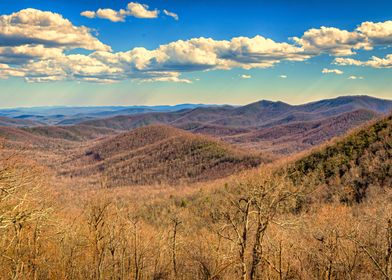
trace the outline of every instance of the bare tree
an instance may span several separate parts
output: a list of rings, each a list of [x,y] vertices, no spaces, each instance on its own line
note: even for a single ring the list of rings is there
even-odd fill
[[[103,279],[103,275],[102,271],[105,251],[106,247],[105,240],[107,234],[106,229],[106,216],[108,207],[110,204],[110,202],[105,202],[101,203],[98,203],[91,205],[89,213],[88,212],[87,222],[89,226],[91,237],[91,241],[93,248],[93,252],[94,270],[93,277],[98,280]]]
[[[172,219],[171,217],[172,227],[172,232],[171,249],[172,259],[172,263],[174,278],[176,279],[178,275],[177,262],[177,244],[178,240],[177,239],[178,231],[179,227],[182,223],[178,217],[173,217]]]

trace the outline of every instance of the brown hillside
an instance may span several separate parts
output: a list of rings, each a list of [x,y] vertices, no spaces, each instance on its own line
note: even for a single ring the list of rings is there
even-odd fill
[[[258,128],[250,132],[226,137],[223,140],[243,146],[249,146],[261,150],[284,155],[290,154],[311,148],[313,146],[318,145],[334,137],[342,135],[348,131],[380,116],[379,114],[368,110],[360,109],[355,111],[324,119],[312,121],[292,122],[288,124],[278,125],[267,127]]]
[[[392,115],[389,116],[375,122],[363,128],[356,130],[326,146],[316,149],[300,159],[288,165],[288,173],[295,184],[299,185],[322,186],[327,186],[325,198],[330,199],[334,198],[342,202],[360,202],[366,197],[369,187],[376,187],[383,188],[392,186]]]
[[[10,118],[8,117],[0,116],[0,126],[4,126],[23,127],[27,127],[40,125],[42,124],[31,120],[25,119]]]
[[[113,135],[117,132],[113,130],[105,128],[92,127],[81,125],[76,125],[74,126],[66,126],[62,127],[52,126],[22,127],[18,127],[0,126],[0,138],[3,138],[6,142],[8,146],[19,147],[34,147],[47,149],[63,146],[67,146],[73,142],[81,142],[109,135]]]
[[[258,166],[262,161],[261,157],[244,152],[227,144],[208,137],[193,134],[171,127],[158,125],[140,128],[99,142],[87,149],[83,155],[79,155],[75,161],[71,162],[73,168],[67,174],[82,176],[101,175],[107,182],[108,186],[141,185],[161,183],[177,184],[182,181],[188,182],[203,181],[219,178],[232,174],[241,170]]]

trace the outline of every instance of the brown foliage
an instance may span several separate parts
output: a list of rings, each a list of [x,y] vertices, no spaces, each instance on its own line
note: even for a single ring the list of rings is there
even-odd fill
[[[41,169],[15,156],[2,157],[0,164],[0,279],[236,279],[392,279],[392,189],[388,183],[390,179],[390,120],[386,119],[309,155],[285,168],[281,165],[266,167],[261,170],[235,176],[224,183],[204,183],[185,190],[165,188],[150,189],[116,188],[59,189],[58,185],[46,187],[48,183],[58,182],[41,179],[46,176]],[[370,181],[365,197],[356,203],[344,203],[335,199],[316,199],[318,188],[344,190],[345,184],[329,179],[339,173],[326,177],[332,161],[351,164],[345,176],[362,175],[358,178]],[[297,178],[290,168],[303,171]],[[321,159],[312,166],[308,165],[314,157]],[[376,160],[377,166],[370,164],[368,159]],[[299,204],[311,201],[304,208]],[[305,165],[310,168],[304,170],[298,168]]]

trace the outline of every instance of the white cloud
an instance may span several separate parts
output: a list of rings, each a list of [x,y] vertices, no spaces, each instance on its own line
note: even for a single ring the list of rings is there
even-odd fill
[[[118,12],[114,10],[110,9],[98,9],[96,13],[96,17],[104,19],[107,19],[113,22],[121,22],[125,21],[125,13],[122,9]]]
[[[73,25],[69,20],[65,19],[60,15],[55,13],[42,11],[34,9],[25,9],[10,15],[4,15],[0,16],[0,47],[9,47],[35,45],[41,45],[47,48],[62,48],[66,49],[79,48],[83,48],[89,50],[98,50],[109,51],[110,47],[104,44],[91,34],[91,30],[83,26],[78,27]]]
[[[75,80],[112,82],[128,79],[136,79],[150,81],[191,82],[180,78],[181,73],[207,70],[241,68],[245,69],[270,67],[283,60],[293,61],[307,59],[301,54],[301,50],[286,43],[278,43],[260,36],[252,38],[240,37],[229,40],[217,41],[210,38],[196,38],[185,41],[181,40],[164,45],[150,51],[144,48],[135,48],[129,51],[113,53],[104,51],[97,51],[87,55],[76,54],[68,55],[61,53],[52,56],[30,61],[15,69],[29,81],[35,81],[58,80],[62,79]]]
[[[134,2],[130,2],[127,6],[127,10],[128,14],[137,18],[157,18],[159,13],[159,11],[155,9],[156,10],[148,10],[149,8],[149,6],[147,5]]]
[[[354,50],[362,49],[369,50],[373,47],[369,42],[366,36],[357,32],[350,32],[346,30],[341,30],[337,28],[329,27],[325,27],[323,26],[318,29],[313,28],[305,32],[301,38],[295,37],[293,39],[296,43],[303,47],[305,51],[315,54],[328,53],[334,56],[345,56],[355,54]]]
[[[0,63],[0,79],[6,79],[11,76],[16,77],[22,77],[25,75],[21,72],[17,70],[19,69],[14,69],[9,66],[9,65],[2,63]]]
[[[353,31],[342,30],[334,27],[324,27],[308,29],[301,38],[293,37],[294,42],[303,48],[306,53],[317,55],[322,53],[326,53],[335,56],[346,56],[355,54],[355,51],[360,49],[367,50],[372,50],[374,46],[388,46],[392,44],[392,21],[387,21],[383,22],[363,22]]]
[[[330,73],[339,75],[343,74],[343,71],[342,71],[338,69],[330,69],[324,68],[322,71],[323,74],[332,74]]]
[[[383,22],[379,22],[377,23],[371,22],[364,22],[357,28],[357,32],[358,31],[365,35],[373,44],[378,45],[385,45],[392,44],[392,21],[387,21]]]
[[[0,47],[0,63],[17,64],[22,64],[32,59],[39,58],[43,59],[48,58],[54,58],[59,56],[63,54],[63,49],[59,48],[46,47],[43,45],[31,45],[27,45],[13,46]]]
[[[348,79],[352,80],[363,79],[363,77],[362,76],[358,76],[352,75],[353,76],[349,76]]]
[[[105,19],[109,20],[113,22],[124,22],[125,20],[126,15],[125,10],[116,11],[111,9],[99,9],[95,12],[96,11],[85,11],[81,13],[81,15],[91,19],[94,18],[98,18]]]
[[[169,16],[173,18],[178,21],[179,20],[179,16],[175,13],[169,11],[165,9],[163,11],[165,15]]]
[[[243,79],[251,79],[252,77],[253,76],[249,75],[244,74],[239,76]]]
[[[279,77],[283,79],[285,79],[289,76],[285,75],[280,75]]]
[[[180,78],[177,76],[174,76],[170,77],[160,77],[149,79],[145,79],[141,81],[148,82],[169,82],[182,83],[191,84],[192,82],[192,81],[188,79],[184,79]]]
[[[349,58],[335,58],[333,62],[333,64],[344,66],[350,65],[361,66],[362,64],[362,62],[355,59]]]
[[[132,16],[138,18],[145,18],[150,19],[158,17],[159,11],[155,9],[156,10],[149,10],[149,7],[150,6],[134,2],[130,2],[125,9],[121,9],[118,11],[111,9],[107,8],[103,9],[99,9],[96,11],[85,11],[81,12],[81,15],[88,18],[98,18],[105,19],[109,20],[113,22],[124,22],[127,16]]]
[[[258,35],[254,37],[236,37],[229,40],[215,40],[211,38],[196,38],[171,42],[150,50],[142,47],[138,47],[122,52],[111,52],[110,48],[93,36],[89,28],[76,26],[58,14],[31,9],[27,9],[13,14],[0,16],[0,78],[22,77],[31,82],[41,82],[63,80],[70,80],[107,83],[130,79],[145,81],[177,82],[190,83],[191,81],[180,76],[184,73],[197,71],[226,70],[236,68],[247,69],[272,67],[283,61],[304,61],[320,53],[348,54],[359,48],[368,49],[376,36],[367,29],[368,39],[363,29],[351,32],[328,28],[306,32],[302,38],[296,39],[297,45],[272,40]],[[139,17],[154,17],[159,11],[150,11],[147,6],[132,2],[126,9],[118,11],[101,9],[101,12],[84,11],[84,17],[104,17],[120,21],[130,14]],[[384,58],[373,57],[365,62],[349,58],[335,58],[334,63],[338,65],[349,65],[368,66],[380,68],[391,68],[392,55],[388,55]],[[379,43],[381,34],[388,36],[387,25],[382,25],[382,29],[377,36]],[[89,54],[75,54],[77,48],[95,51]],[[323,73],[339,73],[337,69],[324,69]],[[251,78],[250,75],[242,75],[241,78]],[[66,50],[74,50],[71,54],[67,54]],[[279,78],[288,78],[285,74]]]
[[[381,58],[374,56],[368,61],[364,63],[366,64],[364,65],[376,68],[392,68],[392,54],[388,54],[385,58]]]
[[[93,11],[84,11],[80,13],[80,15],[91,19],[95,17],[96,15],[97,14]]]
[[[372,56],[370,60],[366,61],[361,61],[353,59],[343,58],[336,58],[333,63],[338,65],[345,66],[366,66],[376,68],[392,68],[392,54],[388,54],[385,58],[380,58],[376,56]]]

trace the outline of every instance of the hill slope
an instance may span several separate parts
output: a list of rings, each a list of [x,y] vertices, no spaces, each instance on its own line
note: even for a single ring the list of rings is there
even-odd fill
[[[284,124],[274,124],[276,125],[252,129],[246,133],[235,134],[223,137],[223,140],[231,143],[254,148],[261,150],[275,153],[285,155],[305,150],[312,147],[320,144],[334,137],[343,135],[349,130],[379,117],[381,115],[369,110],[360,109],[358,110],[334,116],[312,121],[295,121]]]
[[[34,121],[26,119],[12,118],[7,117],[3,116],[0,116],[0,126],[4,126],[21,127],[27,127],[41,125],[41,123]]]
[[[103,175],[109,186],[140,185],[163,183],[176,184],[182,181],[190,182],[202,181],[224,177],[244,169],[258,166],[262,161],[261,157],[244,152],[224,143],[208,137],[196,135],[177,129],[165,126],[149,126],[100,141],[86,150],[84,154],[79,156],[69,163],[73,167],[65,174],[83,176]]]
[[[389,116],[361,129],[357,130],[327,146],[312,152],[308,155],[296,161],[288,167],[289,174],[296,184],[312,184],[328,186],[328,196],[337,196],[340,201],[347,202],[360,202],[366,195],[369,186],[392,187],[392,115]]]
[[[65,146],[72,142],[81,142],[109,135],[112,135],[116,133],[114,130],[106,128],[92,127],[81,125],[76,125],[74,126],[66,126],[62,127],[58,126],[47,126],[25,127],[18,127],[0,126],[0,138],[5,139],[8,146],[25,147],[29,146],[38,148],[47,149]]]

